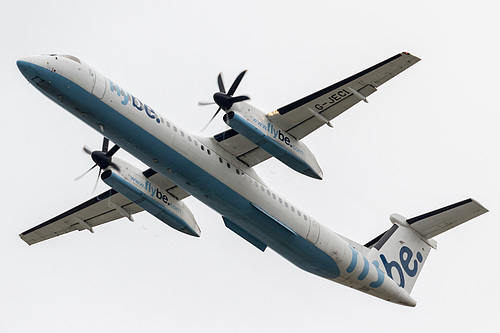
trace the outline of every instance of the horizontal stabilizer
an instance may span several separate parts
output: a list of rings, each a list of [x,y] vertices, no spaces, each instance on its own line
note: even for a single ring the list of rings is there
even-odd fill
[[[468,221],[489,211],[473,199],[470,198],[436,210],[405,220],[409,227],[415,231],[421,236],[426,239],[429,239]],[[378,236],[364,245],[369,248],[374,246],[378,249],[382,246],[395,230],[394,227]]]
[[[470,198],[460,202],[450,205],[416,217],[407,220],[407,223],[416,231],[425,238],[431,238],[470,220],[489,211],[476,201]]]
[[[412,290],[426,260],[432,248],[436,248],[437,243],[431,238],[489,211],[473,199],[467,199],[456,203],[407,220],[399,214],[392,214],[390,219],[393,224],[391,228],[364,246],[374,249],[378,255],[381,263],[380,269],[403,288],[409,294]]]

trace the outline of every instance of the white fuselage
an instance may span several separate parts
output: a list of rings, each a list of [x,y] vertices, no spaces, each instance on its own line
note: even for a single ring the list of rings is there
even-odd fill
[[[77,59],[66,56],[48,55],[20,59],[17,64],[25,76],[40,91],[73,114],[149,166],[222,215],[226,224],[240,230],[261,245],[268,246],[294,264],[307,271],[390,301],[411,306],[416,304],[409,294],[387,275],[377,262],[378,256],[366,248],[334,233],[265,185],[254,171],[222,148],[213,139],[193,136],[117,85]],[[240,107],[253,108],[249,104],[242,102],[233,106],[231,110],[238,112]]]

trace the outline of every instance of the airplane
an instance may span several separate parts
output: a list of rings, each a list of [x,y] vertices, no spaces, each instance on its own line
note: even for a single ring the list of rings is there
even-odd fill
[[[309,177],[322,180],[323,174],[315,157],[301,139],[324,125],[330,126],[333,119],[377,91],[381,85],[421,60],[407,52],[402,52],[343,80],[266,114],[249,104],[249,96],[234,94],[246,72],[242,71],[227,91],[221,73],[217,78],[218,90],[213,97],[214,101],[199,104],[215,104],[218,108],[212,119],[224,110],[223,120],[230,128],[214,136],[203,137],[190,134],[132,94],[76,57],[63,54],[52,54],[24,57],[17,61],[17,66],[26,79],[40,92],[104,136],[101,150],[84,149],[95,163],[90,170],[98,167],[100,179],[111,188],[75,207],[20,234],[21,239],[30,245],[76,230],[93,232],[96,226],[124,217],[132,221],[135,213],[147,211],[169,226],[190,236],[199,237],[202,232],[194,216],[182,199],[194,197],[221,215],[225,226],[261,251],[268,247],[296,266],[308,272],[393,303],[413,307],[417,304],[410,295],[430,250],[438,247],[433,237],[489,211],[472,198],[408,219],[398,214],[390,215],[391,227],[364,245],[337,234],[266,185],[252,167],[274,156],[289,168]],[[113,155],[120,149],[124,149],[146,165],[148,169],[142,170]],[[116,144],[109,150],[110,140]]]

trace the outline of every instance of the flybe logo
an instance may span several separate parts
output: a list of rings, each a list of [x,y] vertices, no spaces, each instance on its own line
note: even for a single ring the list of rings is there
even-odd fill
[[[273,124],[269,122],[265,123],[261,121],[254,117],[253,116],[253,121],[257,126],[258,124],[259,128],[264,130],[269,133],[271,137],[277,141],[278,140],[285,143],[285,145],[289,147],[300,155],[304,155],[304,152],[302,150],[292,143],[292,140],[278,128],[275,128]]]
[[[404,245],[400,250],[399,255],[399,263],[395,261],[388,262],[385,256],[381,253],[380,257],[385,268],[388,276],[393,279],[393,269],[395,269],[399,276],[400,280],[399,284],[403,289],[405,286],[405,277],[404,273],[410,277],[414,277],[417,273],[419,268],[419,263],[423,263],[423,257],[421,253],[417,251],[416,259],[412,259],[414,255],[411,249]]]
[[[155,198],[172,208],[175,211],[180,214],[182,211],[178,206],[173,203],[169,201],[168,196],[162,192],[160,188],[154,186],[151,182],[147,181],[144,183],[139,179],[132,176],[130,180],[137,187],[144,193],[147,194],[153,198]]]
[[[361,281],[365,280],[368,276],[369,271],[371,267],[376,270],[377,276],[377,280],[370,283],[369,286],[374,289],[380,287],[383,283],[385,279],[385,275],[379,268],[379,264],[376,260],[372,262],[373,266],[371,266],[367,258],[360,254],[357,250],[350,246],[349,246],[351,250],[352,254],[351,262],[350,263],[346,270],[348,274],[349,273],[353,273],[358,266],[358,257],[361,257],[363,261],[363,268],[361,272],[357,278]]]
[[[108,79],[110,86],[110,91],[116,93],[116,95],[122,98],[121,104],[125,106],[130,102],[132,102],[132,105],[139,111],[145,111],[145,114],[150,118],[154,120],[158,123],[164,122],[161,116],[160,116],[150,107],[146,104],[144,104],[137,98],[124,90],[112,81]]]

